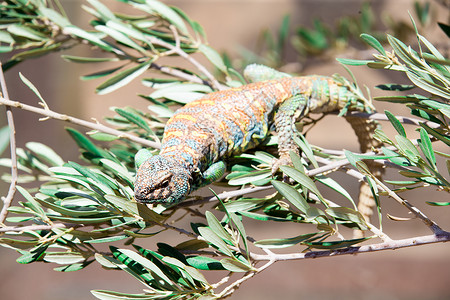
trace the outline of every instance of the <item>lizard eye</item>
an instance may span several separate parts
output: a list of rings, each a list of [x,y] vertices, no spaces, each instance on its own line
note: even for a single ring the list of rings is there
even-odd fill
[[[160,188],[162,188],[163,189],[168,187],[169,185],[170,180],[169,182],[169,180],[165,180],[161,183]]]

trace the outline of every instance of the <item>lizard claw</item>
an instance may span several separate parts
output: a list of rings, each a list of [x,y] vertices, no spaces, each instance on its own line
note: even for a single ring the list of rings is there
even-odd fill
[[[281,155],[279,159],[273,159],[272,162],[272,167],[271,169],[272,177],[275,177],[275,175],[278,171],[280,167],[280,166],[284,165],[293,166],[291,159],[289,156],[290,155]],[[291,181],[289,177],[285,174],[283,172],[283,181],[285,182],[289,182]]]

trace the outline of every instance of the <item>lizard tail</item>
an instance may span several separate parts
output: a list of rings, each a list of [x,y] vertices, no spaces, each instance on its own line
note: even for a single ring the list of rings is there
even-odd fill
[[[379,123],[375,120],[365,119],[358,117],[346,117],[346,119],[350,124],[357,135],[360,146],[360,151],[363,153],[369,151],[374,148],[380,148],[383,144],[374,138],[375,129],[379,127]],[[376,203],[369,186],[365,181],[361,181],[360,188],[358,207],[359,212],[361,213],[367,222],[369,222],[374,210]],[[364,161],[370,170],[377,178],[381,178],[384,170],[382,165],[370,160]],[[355,230],[354,234],[354,238],[359,238],[364,236],[363,231]]]

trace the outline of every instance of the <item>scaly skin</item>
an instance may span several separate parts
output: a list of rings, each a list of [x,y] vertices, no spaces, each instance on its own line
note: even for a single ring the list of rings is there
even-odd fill
[[[279,138],[279,161],[274,164],[273,172],[279,165],[289,163],[289,150],[299,151],[291,139],[295,130],[294,123],[308,113],[325,113],[342,109],[348,102],[355,103],[359,98],[343,86],[329,77],[317,76],[295,77],[282,78],[284,74],[276,73],[275,79],[262,81],[223,91],[213,92],[180,108],[166,124],[160,153],[144,162],[138,169],[135,185],[135,196],[137,201],[144,203],[153,203],[176,204],[194,190],[220,178],[226,170],[224,162],[230,157],[241,153],[256,146],[266,138],[273,123]],[[265,79],[270,76],[264,74],[257,79]]]

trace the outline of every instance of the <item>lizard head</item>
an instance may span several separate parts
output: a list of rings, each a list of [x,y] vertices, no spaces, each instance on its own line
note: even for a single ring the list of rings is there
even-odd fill
[[[145,161],[139,168],[137,172],[135,184],[135,199],[141,203],[152,203],[175,204],[181,201],[190,191],[190,183],[191,177],[188,170],[183,166],[172,158],[156,155]]]

